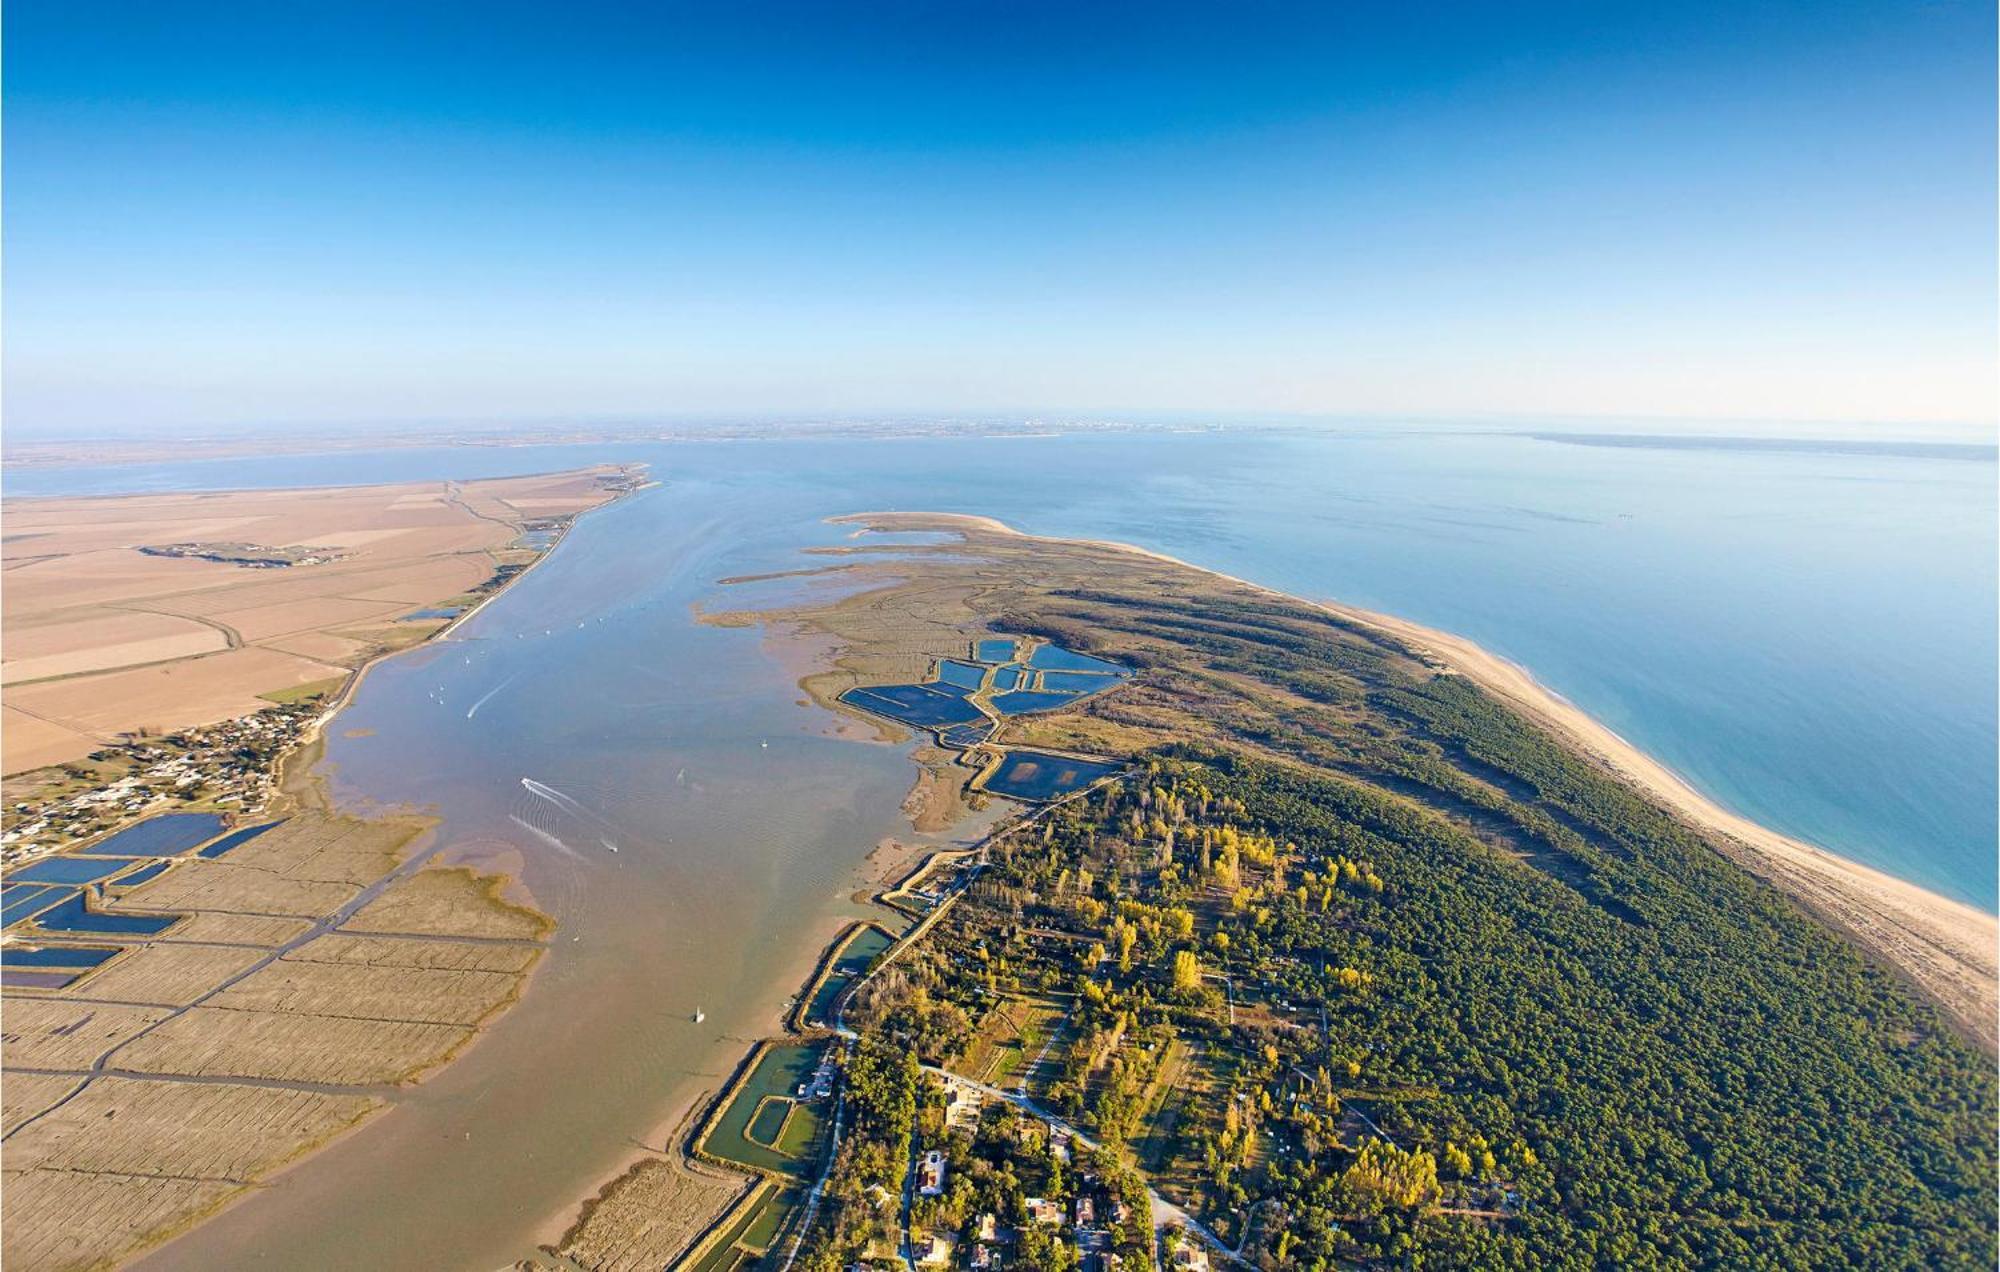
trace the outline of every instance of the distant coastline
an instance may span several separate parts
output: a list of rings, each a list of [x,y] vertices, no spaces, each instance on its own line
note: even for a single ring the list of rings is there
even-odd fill
[[[1833,439],[1655,434],[1584,433],[1539,431],[1521,434],[1534,440],[1576,446],[1656,450],[1757,452],[1990,462],[2000,461],[2000,447],[1990,443],[1853,439]]]

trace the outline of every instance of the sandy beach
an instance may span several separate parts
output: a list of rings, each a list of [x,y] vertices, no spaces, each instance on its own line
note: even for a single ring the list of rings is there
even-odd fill
[[[1607,768],[1705,834],[1738,864],[1777,887],[1831,927],[1845,934],[1941,1007],[1962,1032],[1991,1054],[2000,1049],[2000,922],[1995,916],[1772,830],[1719,806],[1660,763],[1537,681],[1527,671],[1465,639],[1390,616],[1343,605],[1307,600],[1130,544],[1059,539],[1108,548],[1195,570],[1265,595],[1314,608],[1390,636],[1441,668],[1464,676]],[[993,518],[969,515],[876,513],[838,519],[874,523],[905,518],[988,533],[1033,538]]]

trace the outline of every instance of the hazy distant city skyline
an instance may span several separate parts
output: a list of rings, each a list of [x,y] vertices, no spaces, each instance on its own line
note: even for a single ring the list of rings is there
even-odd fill
[[[11,7],[6,50],[8,423],[24,432],[187,429],[259,423],[937,410],[1272,412],[1991,424],[1995,397],[1993,11],[1985,4],[1458,7],[1346,14],[1312,6],[758,6],[635,12],[616,6],[343,6],[316,13],[34,2]]]

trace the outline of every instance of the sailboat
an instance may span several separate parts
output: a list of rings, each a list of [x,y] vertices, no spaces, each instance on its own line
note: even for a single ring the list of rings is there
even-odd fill
[[[701,1008],[697,1007],[693,1014],[692,1019],[694,1023],[699,1024],[705,1022],[705,1013]]]

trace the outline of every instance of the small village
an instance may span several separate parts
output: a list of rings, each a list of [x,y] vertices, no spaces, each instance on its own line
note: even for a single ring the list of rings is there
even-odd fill
[[[129,735],[81,760],[11,780],[0,839],[0,863],[11,868],[157,813],[182,811],[251,812],[262,806],[275,779],[275,761],[292,747],[321,714],[322,698],[316,695],[210,725],[161,735]]]

